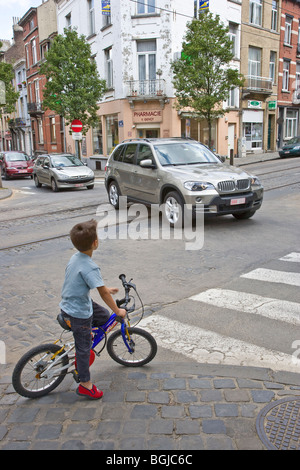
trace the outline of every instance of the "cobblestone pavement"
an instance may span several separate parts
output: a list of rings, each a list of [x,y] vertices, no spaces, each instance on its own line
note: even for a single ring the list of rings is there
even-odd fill
[[[299,374],[272,371],[268,369],[246,367],[180,363],[161,363],[154,360],[150,365],[139,368],[126,368],[109,361],[97,361],[92,367],[93,380],[104,392],[103,400],[93,402],[74,393],[77,386],[69,375],[56,390],[43,398],[32,400],[21,397],[14,392],[11,383],[11,371],[1,365],[0,378],[0,449],[52,450],[101,450],[114,451],[129,450],[134,451],[145,450],[158,451],[167,450],[173,452],[199,450],[262,450],[266,448],[257,431],[256,421],[259,413],[265,406],[279,399],[294,397],[300,399],[300,378]]]

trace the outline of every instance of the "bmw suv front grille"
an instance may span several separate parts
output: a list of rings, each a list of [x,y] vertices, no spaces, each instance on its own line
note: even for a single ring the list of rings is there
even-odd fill
[[[235,192],[233,191],[247,190],[249,189],[250,183],[249,179],[242,179],[238,180],[231,180],[223,181],[218,183],[218,191],[222,193]]]

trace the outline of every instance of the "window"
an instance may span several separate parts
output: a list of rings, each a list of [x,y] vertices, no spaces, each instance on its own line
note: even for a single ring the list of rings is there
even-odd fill
[[[95,15],[94,4],[94,0],[88,0],[88,6],[89,24],[89,35],[91,35],[95,34]]]
[[[54,116],[49,118],[50,122],[50,131],[51,141],[52,143],[56,143],[56,133],[55,122],[55,118]]]
[[[291,45],[291,38],[292,24],[293,18],[288,16],[286,16],[285,27],[284,43],[288,45]]]
[[[119,143],[118,124],[118,115],[108,115],[110,116],[106,116],[106,130],[107,146],[107,150],[106,148],[107,155],[109,155],[115,146]]]
[[[271,77],[273,85],[275,83],[276,71],[276,52],[272,51],[270,51],[270,58],[269,73],[269,77],[270,79]]]
[[[36,39],[34,38],[31,42],[32,59],[32,65],[35,65],[37,62],[37,54],[36,43]]]
[[[146,144],[140,144],[137,156],[137,160],[136,164],[139,165],[141,161],[149,159],[153,161],[151,162],[154,163],[154,160],[152,152],[150,147]]]
[[[263,125],[262,123],[254,122],[243,123],[243,135],[246,139],[246,148],[249,150],[256,148],[262,148],[263,132]]]
[[[249,76],[256,77],[260,77],[261,75],[261,49],[254,47],[249,47],[248,64],[248,72]]]
[[[72,28],[71,19],[71,13],[70,13],[65,17],[66,19],[66,27],[67,29],[71,29]]]
[[[297,63],[296,66],[296,90],[299,90],[300,93],[300,63]]]
[[[232,52],[235,58],[238,58],[239,54],[238,39],[238,27],[236,24],[230,23],[229,24],[229,36],[232,42]]]
[[[142,95],[155,93],[156,77],[156,40],[151,40],[147,41],[137,41],[138,65],[140,88],[139,93]],[[149,87],[147,90],[147,85],[146,81],[150,81],[148,82]]]
[[[250,23],[256,25],[261,26],[262,24],[262,0],[250,0],[250,12],[249,19]]]
[[[155,0],[141,0],[141,1],[137,3],[137,14],[146,14],[155,13]]]
[[[38,133],[39,143],[42,144],[44,143],[43,129],[42,120],[40,119],[37,120],[38,124]],[[45,158],[45,162],[46,164],[46,160]]]
[[[237,101],[238,103],[237,97],[238,89],[236,88],[231,88],[229,94],[228,103],[228,107],[232,108],[237,107]]]
[[[137,144],[128,144],[124,153],[123,162],[126,163],[132,164],[134,163],[135,151],[136,153]]]
[[[290,63],[288,60],[284,60],[283,63],[283,77],[282,90],[285,91],[289,91],[289,75]]]
[[[298,119],[298,111],[296,110],[289,110],[289,108],[286,112],[285,131],[285,138],[291,138],[297,135]]]
[[[271,30],[276,31],[277,31],[278,15],[278,9],[277,0],[272,0],[272,8],[271,25]]]
[[[35,97],[35,101],[36,103],[40,103],[40,92],[39,85],[39,81],[38,79],[34,81],[34,87]]]
[[[103,154],[103,143],[102,128],[102,124],[100,120],[97,127],[93,127],[92,131],[93,145],[93,154]]]
[[[105,54],[106,72],[106,76],[107,86],[108,88],[112,88],[113,86],[113,69],[112,52],[112,48],[109,48],[105,50]]]

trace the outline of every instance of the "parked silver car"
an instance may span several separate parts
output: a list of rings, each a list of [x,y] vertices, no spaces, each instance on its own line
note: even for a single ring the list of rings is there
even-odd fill
[[[173,138],[167,139],[160,138],[156,139],[132,139],[123,142],[116,147],[108,160],[105,176],[105,182],[110,203],[118,210],[120,196],[126,196],[129,201],[136,201],[148,204],[163,204],[163,214],[172,227],[182,223],[182,214],[186,204],[192,207],[193,212],[200,211],[207,213],[219,215],[231,214],[238,219],[246,219],[252,216],[261,206],[263,198],[263,187],[257,177],[246,172],[242,169],[225,164],[205,146],[198,142],[190,139]]]
[[[57,191],[64,188],[71,188],[86,187],[89,189],[93,189],[94,185],[94,172],[80,161],[82,160],[70,154],[46,154],[38,157],[33,168],[33,176],[36,187],[40,187],[43,184],[51,186],[53,191]]]

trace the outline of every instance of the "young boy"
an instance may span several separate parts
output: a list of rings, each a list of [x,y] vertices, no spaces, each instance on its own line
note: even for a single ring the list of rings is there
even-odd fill
[[[93,251],[98,248],[97,223],[94,219],[87,222],[78,224],[73,227],[70,233],[71,240],[78,252],[72,256],[66,268],[65,274],[65,278],[62,290],[62,299],[59,305],[65,320],[69,319],[75,342],[76,360],[80,383],[76,393],[92,399],[98,399],[103,396],[103,392],[98,390],[96,386],[91,383],[90,376],[89,366],[91,343],[91,336],[92,326],[100,326],[106,322],[110,316],[108,310],[95,303],[90,297],[90,290],[96,288],[105,304],[120,317],[125,317],[127,310],[118,308],[111,295],[118,292],[118,288],[109,288],[104,285],[100,270],[96,263],[92,259]]]

